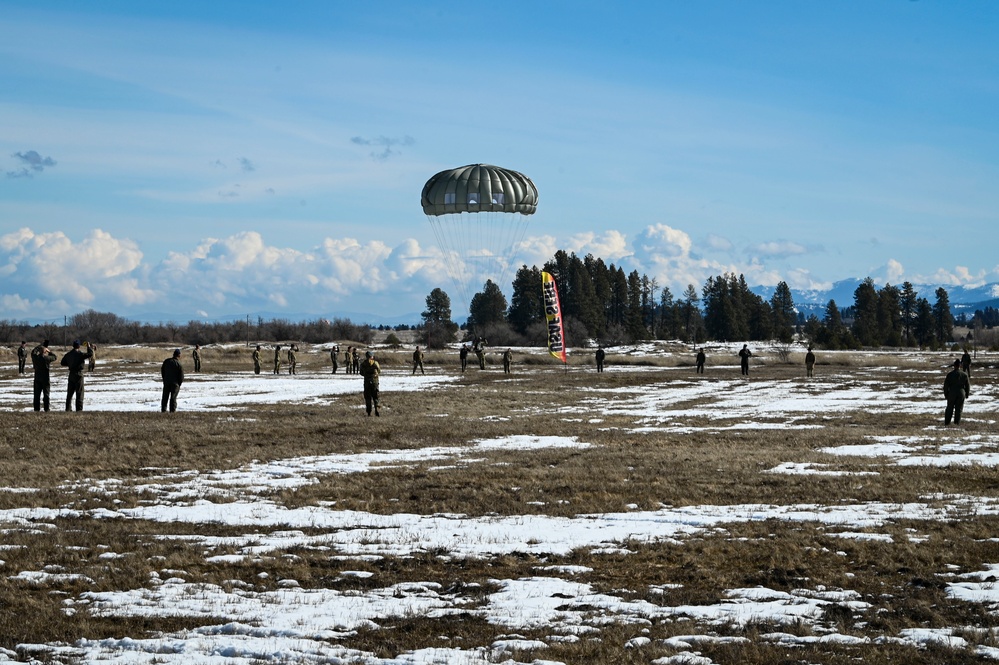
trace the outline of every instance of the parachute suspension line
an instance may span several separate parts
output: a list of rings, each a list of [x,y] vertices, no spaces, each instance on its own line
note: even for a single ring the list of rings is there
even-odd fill
[[[456,289],[456,296],[461,299],[460,307],[465,308],[469,305],[466,281],[462,279],[462,267],[460,258],[463,254],[459,250],[455,243],[448,241],[450,235],[447,228],[450,216],[437,216],[427,215],[428,220],[433,230],[438,246],[441,250],[445,269]],[[457,303],[452,302],[452,310],[455,314],[454,307]],[[463,310],[457,314],[462,315],[467,313]]]
[[[441,249],[447,273],[454,285],[461,300],[460,307],[468,307],[472,296],[481,289],[487,279],[491,279],[503,292],[508,292],[508,282],[517,269],[514,262],[527,231],[530,219],[528,215],[490,212],[478,213],[453,213],[437,216],[427,216],[437,243]],[[455,301],[455,311],[458,305]]]
[[[495,277],[497,285],[503,291],[506,287],[506,277],[514,249],[511,244],[512,232],[515,230],[516,218],[523,216],[518,214],[509,214],[503,216],[502,222],[495,227],[499,236],[495,246],[499,248],[506,248],[503,252],[497,254],[496,261],[496,275]]]
[[[510,273],[510,267],[527,231],[527,217],[535,213],[539,194],[533,182],[522,173],[487,164],[471,164],[439,172],[427,181],[421,194],[421,205],[430,222],[444,257],[446,269],[462,297],[462,306],[470,305],[469,285],[473,283],[476,291],[486,279],[492,280],[502,290]]]
[[[529,216],[521,214],[517,214],[517,219],[511,221],[513,228],[508,246],[509,248],[505,268],[504,279],[510,279],[511,281],[519,266],[514,265],[514,258],[518,256],[520,246],[526,235],[529,224]]]
[[[470,253],[474,244],[473,239],[469,232],[470,216],[466,213],[457,213],[447,215],[448,230],[451,235],[455,251],[454,259],[456,267],[455,271],[461,299],[461,315],[468,315],[471,298],[474,292],[472,282],[474,278],[475,266]]]
[[[521,214],[507,214],[497,214],[496,221],[491,227],[494,236],[490,241],[490,246],[497,250],[492,259],[493,274],[490,276],[501,290],[507,291],[508,280],[512,280],[512,275],[515,271],[514,260],[518,253],[519,245],[526,233],[528,222],[528,216]]]

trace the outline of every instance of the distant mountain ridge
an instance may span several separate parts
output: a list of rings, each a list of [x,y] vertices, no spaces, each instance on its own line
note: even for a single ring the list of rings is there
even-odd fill
[[[955,314],[965,312],[969,314],[988,306],[999,307],[999,283],[991,283],[973,287],[938,284],[912,284],[918,295],[932,303],[936,300],[935,291],[942,286],[947,292],[951,308]],[[857,278],[848,278],[834,283],[829,290],[810,290],[790,289],[797,310],[807,313],[814,313],[821,317],[830,300],[834,300],[840,309],[854,305],[854,292],[864,280]],[[769,301],[776,288],[772,286],[755,286],[749,288],[752,292]],[[874,283],[877,289],[883,288],[884,284]],[[899,288],[902,284],[893,284]]]

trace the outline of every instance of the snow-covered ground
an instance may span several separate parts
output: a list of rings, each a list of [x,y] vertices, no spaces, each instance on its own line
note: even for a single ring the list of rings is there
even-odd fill
[[[84,593],[64,600],[66,614],[84,611],[110,617],[170,615],[206,619],[205,626],[173,634],[85,640],[71,645],[25,645],[22,650],[42,658],[75,657],[82,662],[218,664],[349,662],[370,665],[450,663],[519,665],[512,655],[516,650],[581,639],[609,620],[639,624],[667,617],[690,617],[710,625],[742,625],[751,621],[811,625],[813,634],[803,637],[777,631],[760,637],[775,644],[864,643],[865,639],[836,633],[820,621],[826,606],[865,607],[860,595],[851,589],[803,588],[789,592],[763,588],[732,588],[716,605],[655,604],[597,591],[575,578],[589,569],[569,566],[539,566],[531,578],[496,580],[496,590],[483,598],[480,590],[447,588],[434,581],[386,585],[353,592],[305,588],[295,579],[282,579],[277,590],[256,592],[237,580],[221,585],[204,584],[183,571],[161,570],[140,588]],[[0,511],[0,525],[40,527],[64,515],[245,527],[244,536],[184,536],[204,548],[206,564],[265,557],[295,547],[313,548],[345,563],[341,577],[372,575],[349,569],[349,561],[441,551],[454,558],[486,558],[518,553],[561,555],[579,548],[620,556],[627,542],[676,542],[726,523],[766,520],[817,522],[844,538],[897,539],[885,526],[900,519],[925,522],[999,513],[999,500],[991,497],[935,496],[907,504],[707,505],[566,517],[535,515],[471,518],[460,515],[379,514],[340,510],[328,504],[289,509],[265,498],[272,490],[293,488],[331,474],[364,474],[371,468],[425,462],[480,464],[482,451],[495,447],[525,450],[594,445],[573,437],[519,436],[476,441],[464,448],[431,448],[291,458],[218,472],[171,474],[145,479],[140,489],[157,500],[137,507],[81,512],[67,509],[11,509]],[[895,384],[886,387],[875,371],[859,370],[837,380],[748,382],[722,378],[713,381],[711,407],[687,405],[703,397],[704,383],[685,376],[622,395],[595,387],[585,392],[577,410],[560,410],[562,417],[630,415],[643,427],[689,432],[695,419],[703,428],[818,427],[802,416],[834,416],[856,408],[924,415],[940,413],[939,394]],[[204,374],[191,377],[181,391],[180,409],[209,410],[260,403],[321,404],[332,396],[360,390],[358,376],[307,374],[296,376]],[[331,644],[330,640],[362,628],[373,628],[389,617],[436,616],[474,614],[510,632],[489,646],[450,645],[382,658]],[[999,465],[999,436],[931,427],[921,436],[877,438],[825,450],[828,454],[871,458],[871,470],[851,472],[874,475],[881,465]],[[108,371],[87,378],[87,409],[152,411],[159,408],[159,387],[154,377]],[[995,565],[983,571],[939,571],[952,598],[987,605],[999,603]],[[667,644],[678,653],[654,663],[711,663],[698,653],[698,646],[714,641],[745,639],[705,634],[674,637]],[[435,373],[415,377],[401,371],[382,375],[383,391],[426,390],[457,380],[454,375]],[[962,648],[965,628],[904,631],[891,639],[903,644],[939,644]],[[968,423],[994,421],[998,394],[993,385],[979,386],[965,411]],[[24,411],[30,403],[30,380],[7,384],[0,398],[0,411]],[[64,571],[4,569],[7,577],[32,586],[53,583]],[[835,466],[775,462],[767,474],[842,474]],[[113,496],[122,484],[118,481],[93,482],[93,491]],[[545,639],[529,642],[517,633],[528,630],[548,631]],[[999,660],[999,649],[978,646],[979,657]],[[103,552],[109,562],[138,555],[132,552]],[[914,530],[907,538],[916,547],[925,536]],[[59,387],[53,393],[55,407],[61,406]],[[666,588],[643,590],[667,595]]]
[[[186,376],[178,398],[178,409],[192,411],[251,406],[255,404],[327,404],[332,396],[347,394],[361,394],[361,378],[357,375],[321,373],[304,373],[292,376],[287,374],[217,373],[196,374],[190,371]],[[159,411],[162,387],[158,368],[152,366],[146,374],[112,368],[103,368],[85,376],[85,409],[96,411]],[[426,389],[456,380],[454,375],[437,374],[417,375],[398,371],[382,373],[381,387],[385,393]],[[31,410],[33,397],[31,374],[25,378],[5,383],[5,390],[0,395],[0,410]],[[65,407],[66,387],[65,372],[52,371],[51,408],[59,411]]]

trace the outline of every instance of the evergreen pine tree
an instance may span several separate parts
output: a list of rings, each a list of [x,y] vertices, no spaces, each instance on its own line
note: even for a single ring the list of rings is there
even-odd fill
[[[791,290],[785,281],[779,282],[771,299],[770,303],[773,314],[773,326],[775,338],[785,343],[789,343],[793,340],[795,324],[797,318]]]
[[[535,266],[530,268],[523,264],[515,276],[512,287],[511,302],[507,316],[507,321],[518,334],[525,335],[531,325],[544,319],[541,270]]]
[[[507,300],[498,285],[488,278],[482,291],[473,296],[470,305],[470,315],[468,321],[468,327],[474,330],[504,322],[507,308]]]
[[[947,291],[942,287],[938,287],[935,292],[936,300],[932,308],[935,325],[934,331],[937,341],[942,344],[947,344],[951,342],[953,337],[954,320],[949,303],[949,297]]]
[[[854,320],[852,328],[853,333],[861,345],[868,346],[875,346],[881,343],[878,335],[877,306],[878,299],[873,280],[868,276],[857,288],[854,293]]]

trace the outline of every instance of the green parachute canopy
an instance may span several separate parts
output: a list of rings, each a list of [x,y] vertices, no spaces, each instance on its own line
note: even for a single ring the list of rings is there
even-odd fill
[[[463,307],[469,305],[472,289],[478,289],[490,278],[503,289],[514,254],[526,231],[528,218],[537,211],[538,189],[528,177],[517,171],[486,164],[474,164],[438,172],[426,182],[421,195],[421,205],[433,230],[448,272],[457,289]]]
[[[433,216],[456,213],[500,212],[530,215],[536,211],[538,199],[538,189],[528,177],[516,171],[486,164],[475,164],[439,172],[426,182],[421,197],[421,204],[426,215]]]

